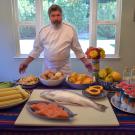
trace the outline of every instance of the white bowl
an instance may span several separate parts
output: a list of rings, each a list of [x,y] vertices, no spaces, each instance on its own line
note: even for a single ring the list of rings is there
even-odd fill
[[[60,79],[56,80],[50,80],[52,79],[47,80],[43,79],[44,78],[39,77],[40,82],[44,85],[49,86],[55,86],[59,85],[64,81],[65,77],[61,77]]]

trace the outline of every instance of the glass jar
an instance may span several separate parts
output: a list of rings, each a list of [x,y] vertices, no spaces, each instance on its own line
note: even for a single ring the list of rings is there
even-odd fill
[[[123,71],[123,81],[124,81],[128,84],[130,84],[131,71],[130,68],[126,66]]]
[[[133,66],[133,68],[131,70],[131,75],[130,82],[131,84],[135,84],[135,66]]]

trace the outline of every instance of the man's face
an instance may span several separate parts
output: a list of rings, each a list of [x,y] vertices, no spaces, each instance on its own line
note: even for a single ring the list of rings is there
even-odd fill
[[[62,14],[58,11],[52,11],[49,17],[50,17],[50,20],[53,25],[57,27],[58,26],[61,24],[62,20]]]

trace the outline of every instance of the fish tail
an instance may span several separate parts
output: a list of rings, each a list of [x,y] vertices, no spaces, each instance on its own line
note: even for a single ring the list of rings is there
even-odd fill
[[[104,112],[107,108],[107,106],[100,104],[97,103],[97,105],[95,109],[100,110],[98,111]]]

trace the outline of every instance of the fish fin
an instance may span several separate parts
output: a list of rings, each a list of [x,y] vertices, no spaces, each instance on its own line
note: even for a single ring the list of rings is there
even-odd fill
[[[100,110],[98,111],[104,112],[108,107],[104,105],[100,104],[97,103],[97,107],[94,109]]]

